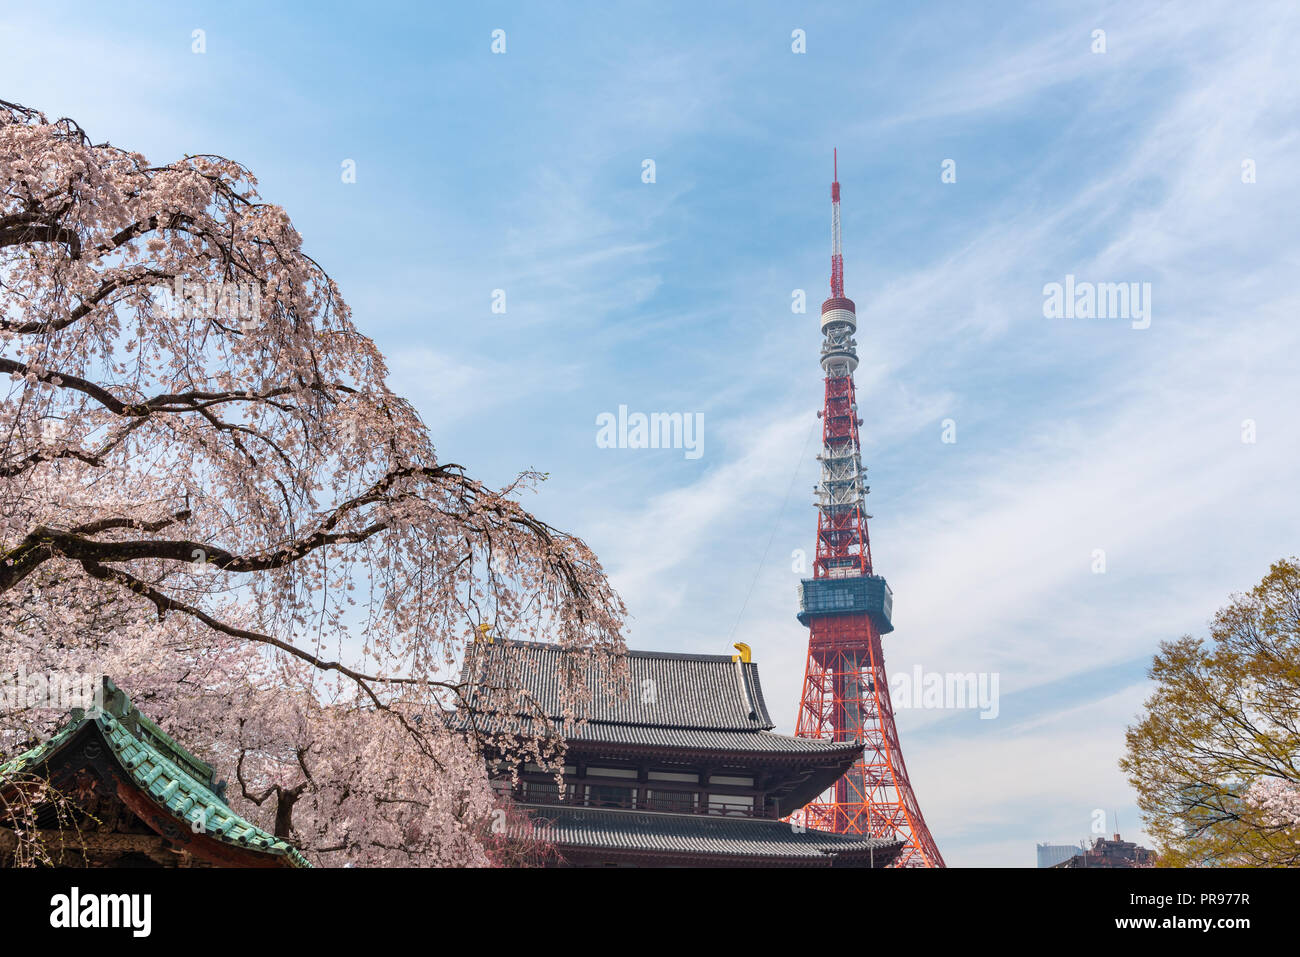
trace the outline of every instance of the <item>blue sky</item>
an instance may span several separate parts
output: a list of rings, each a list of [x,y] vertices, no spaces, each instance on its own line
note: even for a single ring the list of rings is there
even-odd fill
[[[594,545],[630,605],[633,647],[726,654],[735,639],[752,645],[771,707],[791,729],[807,639],[795,618],[794,550],[813,548],[820,303],[828,286],[830,154],[840,148],[847,292],[859,304],[859,389],[875,563],[894,588],[896,630],[885,642],[891,672],[997,672],[1002,701],[995,721],[968,711],[900,709],[897,721],[909,769],[929,825],[950,865],[1033,866],[1035,841],[1076,842],[1089,834],[1094,808],[1117,813],[1124,836],[1140,835],[1137,808],[1115,762],[1147,689],[1143,672],[1160,639],[1203,630],[1214,609],[1296,549],[1300,437],[1297,46],[1300,11],[1294,4],[998,4],[996,16],[972,4],[654,4],[491,4],[432,10],[413,4],[2,5],[0,97],[77,119],[93,135],[163,162],[185,153],[220,152],[252,167],[268,200],[282,204],[391,363],[393,385],[419,406],[443,455],[498,485],[528,466],[551,475],[529,507]],[[1070,274],[1091,282],[1151,282],[1152,323],[1143,330],[1122,319],[1044,319],[1042,286]],[[597,448],[595,417],[618,410],[704,413],[704,452]],[[791,313],[794,289],[807,290],[809,313]],[[506,314],[490,312],[493,289],[506,290]],[[492,30],[506,31],[506,54],[491,53]],[[807,53],[791,52],[792,30],[806,31]],[[193,29],[206,31],[206,53],[191,53]],[[943,160],[956,161],[956,183],[940,182]],[[1106,30],[1106,53],[1091,53],[1094,29]],[[943,420],[956,421],[957,442],[941,442]],[[656,182],[642,183],[642,160],[655,160]],[[1092,573],[1094,549],[1106,551],[1106,573]],[[341,182],[344,160],[356,161],[356,183]],[[1241,182],[1245,159],[1254,160],[1258,182]]]

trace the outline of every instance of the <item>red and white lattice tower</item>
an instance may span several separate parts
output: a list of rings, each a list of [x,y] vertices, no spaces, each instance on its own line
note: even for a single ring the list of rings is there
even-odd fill
[[[924,820],[907,774],[894,720],[881,644],[882,636],[892,631],[892,594],[884,578],[873,573],[865,504],[866,486],[859,439],[860,418],[852,375],[858,365],[855,304],[844,295],[840,223],[840,192],[836,153],[832,200],[831,295],[821,308],[821,365],[825,373],[821,478],[817,489],[818,527],[813,577],[801,581],[798,620],[810,629],[809,650],[795,734],[838,741],[861,740],[866,748],[857,763],[824,794],[804,808],[807,827],[905,840],[898,866],[945,866]]]

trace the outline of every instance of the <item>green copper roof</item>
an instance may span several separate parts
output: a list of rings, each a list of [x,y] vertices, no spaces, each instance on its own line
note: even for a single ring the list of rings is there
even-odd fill
[[[104,678],[102,706],[87,711],[72,709],[71,720],[46,742],[0,766],[0,782],[21,771],[41,765],[52,757],[76,732],[90,722],[96,725],[122,768],[156,804],[191,829],[200,826],[206,834],[225,843],[285,857],[293,867],[313,866],[293,844],[267,833],[236,814],[214,790],[213,769],[179,745],[131,705],[128,697]]]

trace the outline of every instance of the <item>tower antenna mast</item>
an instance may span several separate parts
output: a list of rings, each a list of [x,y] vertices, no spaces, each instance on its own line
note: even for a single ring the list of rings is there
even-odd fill
[[[865,507],[866,471],[861,462],[860,425],[853,375],[859,363],[855,335],[857,324],[855,303],[844,295],[837,149],[833,151],[831,295],[821,307],[821,365],[825,375],[821,479],[816,488],[818,527],[813,577],[800,581],[798,620],[809,629],[809,651],[796,725],[796,735],[838,741],[860,740],[865,746],[861,757],[830,789],[805,807],[808,827],[904,841],[898,866],[944,867],[944,862],[922,816],[906,770],[896,728],[880,638],[892,631],[892,594],[884,578],[873,571]]]
[[[832,298],[844,298],[843,268],[841,237],[840,186],[838,179],[837,147],[833,152],[834,176],[831,189],[832,201],[832,248],[830,285]]]

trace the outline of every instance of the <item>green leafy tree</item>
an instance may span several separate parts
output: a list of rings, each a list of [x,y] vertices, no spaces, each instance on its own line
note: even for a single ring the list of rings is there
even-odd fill
[[[1275,563],[1260,584],[1244,595],[1238,595],[1213,618],[1209,641],[1188,636],[1162,644],[1149,672],[1157,691],[1145,702],[1146,714],[1126,735],[1126,753],[1120,763],[1136,792],[1149,832],[1158,843],[1162,866],[1300,866],[1300,592],[1300,565],[1295,558]]]

